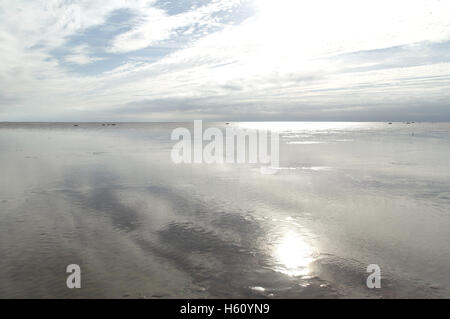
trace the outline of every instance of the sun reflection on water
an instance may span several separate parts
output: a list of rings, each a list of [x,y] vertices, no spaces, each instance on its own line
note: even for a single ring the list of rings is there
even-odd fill
[[[301,276],[308,275],[310,271],[309,268],[309,264],[314,260],[313,255],[314,252],[312,247],[307,243],[301,235],[291,231],[291,232],[286,233],[275,247],[274,252],[274,257],[278,265],[275,268],[275,270],[290,276]]]
[[[367,123],[357,122],[290,122],[287,121],[283,122],[244,122],[234,123],[234,125],[240,128],[244,129],[263,130],[267,130],[277,132],[304,132],[302,131],[310,132],[326,130],[349,130],[353,129],[364,128],[368,126]]]

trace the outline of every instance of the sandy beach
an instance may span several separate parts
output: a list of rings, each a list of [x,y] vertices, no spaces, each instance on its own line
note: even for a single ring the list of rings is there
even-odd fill
[[[450,282],[447,273],[450,262],[450,204],[450,123],[341,123],[337,122],[241,123],[205,123],[223,129],[231,125],[238,129],[270,129],[280,133],[280,165],[276,174],[262,175],[257,164],[174,164],[169,157],[174,142],[170,140],[170,131],[179,126],[190,127],[193,123],[118,123],[114,126],[100,123],[52,123],[0,123],[0,158],[1,162],[0,205],[0,298],[359,298],[450,298]],[[82,270],[82,289],[69,290],[66,286],[66,267],[70,264],[79,264]],[[368,289],[366,284],[368,264],[377,264],[381,267],[382,285],[381,289]]]

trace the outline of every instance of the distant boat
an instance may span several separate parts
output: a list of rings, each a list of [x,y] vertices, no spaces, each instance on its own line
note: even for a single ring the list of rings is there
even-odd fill
[[[80,126],[77,124],[72,125],[75,127],[76,127]]]
[[[390,125],[393,123],[391,122],[387,123]]]

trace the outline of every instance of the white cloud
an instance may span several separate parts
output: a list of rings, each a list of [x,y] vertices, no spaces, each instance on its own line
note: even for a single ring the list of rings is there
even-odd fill
[[[106,2],[49,0],[21,1],[0,1],[0,96],[9,97],[1,102],[9,106],[0,108],[0,119],[52,119],[69,120],[68,116],[76,115],[87,120],[96,120],[91,116],[119,116],[113,111],[141,101],[149,101],[147,115],[150,119],[169,120],[185,119],[192,115],[210,118],[225,116],[228,112],[237,116],[252,114],[256,117],[274,114],[316,114],[326,110],[341,108],[345,104],[355,109],[371,104],[380,107],[406,103],[441,103],[443,99],[450,98],[450,68],[448,63],[435,63],[430,60],[424,65],[394,66],[387,70],[369,70],[384,61],[364,63],[347,60],[344,65],[335,55],[351,52],[380,49],[417,43],[430,43],[450,40],[450,4],[444,1],[432,0],[388,1],[382,0],[371,3],[353,0],[332,1],[255,0],[257,14],[238,25],[223,25],[213,16],[239,5],[239,0],[214,1],[208,5],[172,16],[152,6],[155,1],[133,0],[114,0]],[[106,50],[111,54],[117,53],[125,57],[120,67],[101,74],[80,76],[67,71],[52,54],[53,49],[64,47],[67,51],[67,40],[74,35],[80,36],[87,28],[104,25],[111,13],[119,9],[128,9],[136,15],[130,30],[114,37]],[[182,27],[195,35],[189,44],[180,45],[179,50],[155,62],[135,62],[123,55],[173,38]],[[99,60],[86,44],[74,48],[63,60],[76,66],[90,64]],[[172,108],[165,113],[160,109],[152,111],[153,100],[182,101],[196,101],[181,111]],[[218,30],[200,37],[194,30],[209,30],[213,26],[221,26]],[[350,73],[344,69],[357,66],[369,69]],[[130,113],[126,120],[142,119],[142,115]]]
[[[194,25],[198,28],[209,26],[217,25],[216,19],[212,17],[213,14],[221,11],[228,10],[240,3],[240,0],[224,0],[218,1],[216,0],[208,5],[202,6],[197,9],[174,15],[169,15],[163,10],[151,7],[140,10],[140,22],[130,31],[120,34],[115,38],[109,51],[115,53],[121,53],[139,50],[167,39],[171,38],[176,32],[177,28],[187,27],[191,27],[187,33],[193,33]]]
[[[91,63],[103,60],[103,58],[96,57],[92,57],[91,55],[92,53],[88,46],[88,45],[85,44],[74,47],[72,50],[72,53],[68,55],[64,58],[66,62],[74,64],[83,65],[91,64]]]

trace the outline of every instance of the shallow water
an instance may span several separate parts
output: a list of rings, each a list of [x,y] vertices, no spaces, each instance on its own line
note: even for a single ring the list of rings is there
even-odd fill
[[[264,175],[256,164],[174,164],[169,157],[174,142],[169,139],[173,129],[181,126],[192,127],[192,123],[119,124],[105,127],[98,123],[80,124],[2,123],[0,130],[0,298],[173,298],[196,297],[339,298],[450,297],[450,182],[450,123],[444,123],[283,123],[230,123],[234,127],[245,129],[268,129],[280,132],[280,166],[275,175]],[[79,264],[82,270],[82,288],[71,290],[66,287],[66,267],[70,264]],[[382,275],[381,289],[368,289],[366,267],[370,264],[379,264]],[[225,123],[209,123],[224,130]]]

